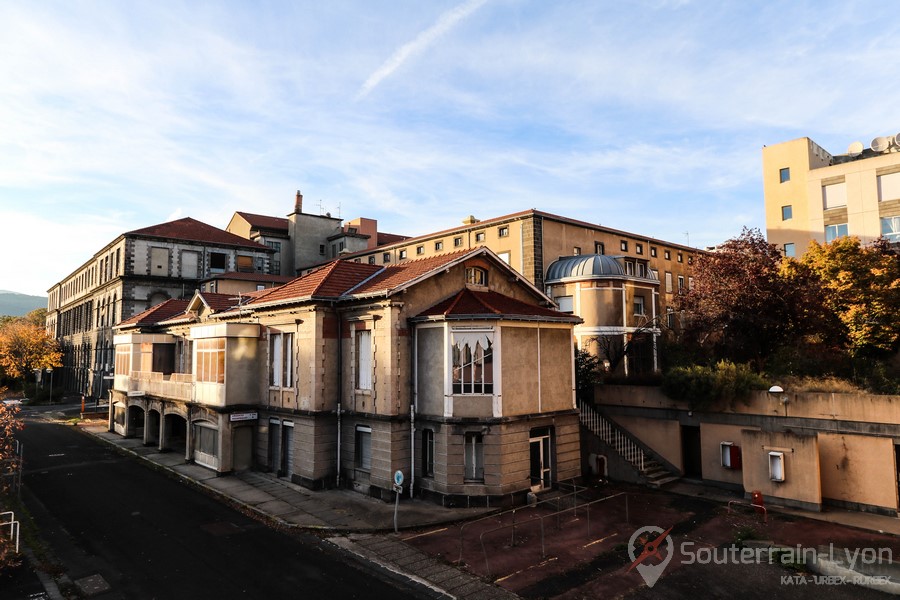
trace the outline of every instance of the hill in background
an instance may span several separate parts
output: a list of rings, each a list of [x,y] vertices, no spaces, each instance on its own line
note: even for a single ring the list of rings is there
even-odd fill
[[[23,316],[37,308],[47,308],[47,297],[43,296],[35,296],[23,294],[15,292],[0,290],[0,316]]]

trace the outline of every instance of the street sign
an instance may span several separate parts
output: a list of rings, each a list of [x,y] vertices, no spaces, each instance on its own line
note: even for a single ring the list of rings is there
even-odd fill
[[[399,487],[403,485],[404,479],[404,475],[402,471],[400,470],[396,470],[393,477],[394,483],[395,485]]]
[[[128,397],[140,397],[145,395],[145,392],[141,390],[135,390],[131,391],[128,391],[127,394]]]
[[[239,413],[230,413],[230,421],[232,422],[241,421],[258,420],[258,412],[241,412]]]

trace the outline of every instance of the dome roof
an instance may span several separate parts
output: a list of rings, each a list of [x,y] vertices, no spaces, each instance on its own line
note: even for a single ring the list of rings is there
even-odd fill
[[[549,266],[545,283],[549,283],[567,278],[577,277],[581,278],[604,277],[626,277],[623,266],[614,258],[608,255],[588,254],[561,258],[555,261]]]

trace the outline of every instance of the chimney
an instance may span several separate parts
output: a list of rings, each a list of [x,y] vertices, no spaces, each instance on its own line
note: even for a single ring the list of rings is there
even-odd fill
[[[475,218],[473,215],[469,215],[467,218],[463,219],[462,223],[465,225],[471,225],[479,222],[480,220]]]
[[[297,189],[296,195],[295,208],[294,213],[298,214],[302,212],[302,205],[303,197],[301,191]]]

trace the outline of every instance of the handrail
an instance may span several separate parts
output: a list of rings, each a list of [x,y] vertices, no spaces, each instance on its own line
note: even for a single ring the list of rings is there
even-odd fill
[[[8,511],[0,513],[0,520],[6,515],[10,515],[10,520],[6,521],[0,522],[0,527],[10,526],[10,540],[15,542],[15,552],[19,554],[20,521],[15,520],[15,514],[11,511]]]
[[[755,511],[763,513],[763,522],[767,524],[767,510],[765,506],[757,504],[751,503],[745,503],[738,500],[732,500],[728,502],[728,509],[729,515],[732,511],[732,505],[736,504],[740,506],[748,506],[757,510]]]
[[[630,463],[635,466],[638,470],[643,471],[645,467],[646,455],[643,449],[622,431],[620,427],[604,417],[594,408],[586,403],[578,400],[579,418],[582,424],[599,437],[608,445],[612,447]]]

